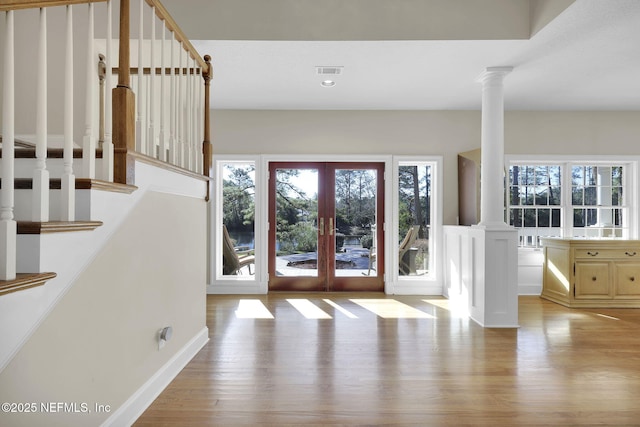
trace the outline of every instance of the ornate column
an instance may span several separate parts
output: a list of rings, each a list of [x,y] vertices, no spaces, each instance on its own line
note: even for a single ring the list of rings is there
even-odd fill
[[[514,67],[487,67],[477,80],[482,84],[482,120],[481,143],[481,212],[479,225],[488,228],[503,228],[507,226],[504,220],[504,116],[503,81],[504,77],[512,71]]]
[[[513,67],[488,67],[477,80],[483,84],[482,97],[481,166],[481,214],[480,223],[470,229],[470,249],[474,259],[473,277],[469,301],[469,316],[484,327],[510,328],[518,326],[518,288],[517,277],[518,263],[517,230],[507,225],[504,219],[504,187],[504,119],[503,78],[512,71]]]

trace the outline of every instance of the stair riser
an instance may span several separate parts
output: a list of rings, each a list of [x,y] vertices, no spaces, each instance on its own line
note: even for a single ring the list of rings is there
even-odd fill
[[[15,190],[15,198],[14,219],[17,221],[32,221],[33,190]],[[93,220],[96,218],[91,218],[91,190],[76,190],[76,199],[75,220],[83,221],[86,220]],[[55,221],[62,220],[60,213],[61,190],[49,190],[49,196],[50,200],[49,205],[49,221]]]
[[[15,158],[15,178],[32,178],[34,173],[35,165],[35,159],[27,159]],[[51,179],[61,178],[64,172],[64,164],[63,159],[54,158],[56,159],[47,159],[46,167],[49,172]],[[81,159],[74,159],[73,167],[74,173],[77,177],[81,176],[82,166]],[[97,178],[102,178],[101,174],[102,168],[102,159],[96,159],[96,172]]]

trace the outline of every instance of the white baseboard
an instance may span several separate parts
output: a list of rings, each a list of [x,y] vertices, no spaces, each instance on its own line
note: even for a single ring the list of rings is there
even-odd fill
[[[443,287],[441,283],[435,282],[419,282],[407,281],[398,283],[387,282],[385,289],[385,293],[389,295],[412,295],[435,296],[439,296],[443,295]]]
[[[242,281],[237,281],[230,283],[227,282],[211,284],[207,285],[207,294],[230,295],[260,295],[268,293],[268,284],[265,282],[256,282],[252,281],[243,283]]]
[[[518,295],[540,295],[542,291],[542,286],[539,284],[519,284],[518,287]]]
[[[197,334],[140,388],[120,407],[102,424],[103,427],[112,426],[131,426],[137,419],[151,404],[187,364],[204,346],[209,341],[208,332],[208,328],[205,327]]]

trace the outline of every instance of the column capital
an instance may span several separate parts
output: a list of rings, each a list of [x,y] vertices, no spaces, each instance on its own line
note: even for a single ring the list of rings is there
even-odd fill
[[[513,71],[514,67],[512,66],[495,66],[493,67],[487,67],[476,79],[476,81],[484,84],[497,78],[501,79],[500,80]]]

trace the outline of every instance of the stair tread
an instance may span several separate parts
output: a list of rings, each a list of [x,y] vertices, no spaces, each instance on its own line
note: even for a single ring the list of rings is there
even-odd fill
[[[47,281],[57,277],[56,273],[49,272],[47,273],[18,273],[15,280],[0,280],[0,295],[7,294],[13,292],[38,286],[44,285]]]
[[[21,221],[17,221],[17,234],[45,234],[66,232],[79,231],[91,231],[103,225],[103,221],[53,221],[43,222]]]
[[[35,159],[35,147],[30,147],[20,145],[22,146],[16,146],[14,153],[15,159]],[[63,158],[64,149],[60,148],[47,148],[47,159],[59,159]],[[74,159],[81,159],[83,150],[82,148],[73,148],[73,155]],[[103,149],[96,149],[96,159],[102,159]],[[2,149],[0,146],[0,159],[2,156]]]
[[[83,178],[75,178],[75,186],[76,190],[84,190],[89,189],[130,194],[139,188],[133,185],[117,183],[95,179]],[[33,182],[32,178],[14,178],[14,188],[20,190],[33,188]],[[49,186],[50,189],[61,189],[61,178],[51,178]],[[3,186],[0,178],[0,188]]]
[[[35,144],[34,144],[30,142],[26,141],[16,138],[14,138],[14,146],[17,148],[30,148],[35,147]],[[0,137],[0,144],[2,144],[3,138],[1,134]]]

